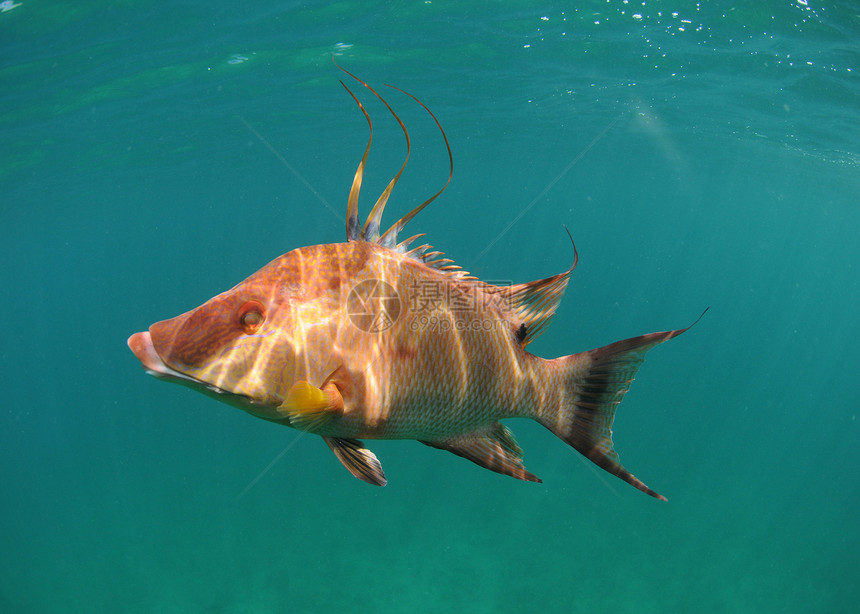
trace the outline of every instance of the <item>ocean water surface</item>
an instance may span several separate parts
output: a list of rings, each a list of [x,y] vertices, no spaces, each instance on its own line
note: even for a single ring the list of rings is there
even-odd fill
[[[860,431],[857,396],[860,284],[860,18],[855,2],[788,0],[740,3],[609,0],[578,2],[120,2],[42,3],[0,2],[0,232],[3,331],[0,355],[4,397],[0,414],[0,611],[5,612],[674,612],[854,612],[860,599]],[[521,419],[508,422],[542,484],[519,482],[411,441],[370,442],[390,481],[383,489],[352,479],[320,439],[268,423],[194,392],[147,377],[125,344],[128,336],[228,289],[283,252],[305,245],[343,241],[346,198],[368,135],[365,119],[342,87],[333,58],[382,92],[411,132],[412,158],[388,205],[390,222],[436,192],[448,177],[448,153],[432,117],[389,83],[418,96],[441,121],[454,153],[453,183],[408,226],[483,280],[523,282],[563,271],[573,259],[567,225],[581,258],[553,325],[529,350],[547,358],[570,354],[647,332],[684,327],[711,308],[691,331],[653,350],[617,413],[613,437],[624,465],[669,500],[656,501],[595,468],[541,426]],[[365,214],[403,161],[404,139],[396,122],[366,89],[354,87],[375,123],[361,206]]]

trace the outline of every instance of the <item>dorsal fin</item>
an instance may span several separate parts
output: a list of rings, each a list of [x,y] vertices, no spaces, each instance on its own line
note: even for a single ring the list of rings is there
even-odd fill
[[[429,198],[402,217],[389,228],[382,236],[380,242],[381,244],[389,247],[393,247],[397,245],[397,235],[405,226],[410,220],[434,200],[443,193],[450,183],[453,175],[453,157],[448,139],[440,123],[436,117],[428,107],[416,97],[411,94],[393,86],[389,85],[387,86],[400,91],[410,97],[426,110],[433,119],[440,131],[443,137],[449,157],[449,176],[442,188]]]
[[[502,287],[498,290],[513,313],[513,323],[516,328],[517,339],[525,347],[545,330],[558,307],[568,284],[570,275],[577,265],[578,261],[578,253],[574,242],[574,262],[567,271],[550,277],[525,283]]]
[[[453,158],[447,137],[438,120],[428,107],[413,95],[393,86],[386,85],[403,93],[412,98],[429,113],[441,131],[449,156],[450,170],[448,180],[438,192],[402,217],[380,236],[381,219],[387,202],[408,161],[411,148],[410,138],[406,127],[385,99],[365,82],[342,67],[335,60],[335,65],[345,73],[366,87],[383,103],[399,124],[406,138],[407,152],[403,165],[382,193],[368,216],[363,228],[359,230],[358,201],[364,170],[372,141],[372,123],[368,113],[353,92],[341,80],[341,83],[362,111],[369,125],[370,135],[364,152],[356,172],[350,192],[347,208],[347,240],[352,241],[361,240],[376,243],[402,253],[408,253],[421,261],[423,252],[419,250],[407,250],[408,246],[416,237],[411,238],[401,243],[396,242],[398,234],[412,218],[443,192],[450,183],[453,173]]]
[[[370,242],[379,242],[379,230],[382,216],[386,204],[393,189],[407,165],[411,148],[410,137],[404,124],[385,99],[365,82],[342,67],[338,66],[341,70],[371,91],[385,106],[400,126],[406,140],[407,151],[403,164],[397,173],[392,179],[378,199],[367,218],[360,234],[361,239]],[[372,123],[367,112],[350,89],[341,80],[341,83],[359,106],[364,114],[370,127],[370,137],[368,143],[356,174],[348,203],[348,219],[350,219],[350,214],[354,214],[356,229],[358,224],[358,215],[357,204],[361,181],[372,138]],[[355,240],[355,239],[348,234],[348,239]]]
[[[355,175],[348,199],[346,222],[347,240],[351,241],[360,239],[360,224],[358,214],[358,200],[365,166],[369,153],[372,141],[373,130],[371,121],[369,115],[359,100],[347,86],[341,80],[341,84],[351,96],[366,118],[369,128],[369,136],[367,144]]]

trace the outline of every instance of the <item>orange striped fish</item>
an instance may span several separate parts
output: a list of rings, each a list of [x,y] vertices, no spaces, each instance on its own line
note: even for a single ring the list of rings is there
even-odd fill
[[[382,193],[362,226],[359,221],[358,198],[372,137],[371,119],[356,96],[341,82],[365,115],[371,133],[347,200],[347,242],[303,247],[284,254],[242,282],[187,313],[157,323],[127,339],[130,348],[149,374],[191,387],[264,419],[321,436],[344,466],[356,477],[375,485],[387,484],[381,464],[361,439],[413,439],[460,456],[490,470],[526,481],[541,481],[523,466],[521,449],[501,419],[531,417],[600,467],[653,497],[666,500],[622,467],[612,441],[613,416],[648,350],[688,329],[647,334],[592,350],[549,360],[532,355],[525,349],[546,327],[558,306],[577,259],[567,271],[545,279],[505,287],[479,281],[426,244],[411,246],[422,234],[400,241],[399,234],[410,220],[448,187],[454,169],[448,140],[433,113],[412,96],[435,120],[447,145],[452,172],[440,191],[381,233],[382,212],[406,162]],[[409,148],[408,131],[386,101],[363,81],[344,70],[376,95],[400,123]]]

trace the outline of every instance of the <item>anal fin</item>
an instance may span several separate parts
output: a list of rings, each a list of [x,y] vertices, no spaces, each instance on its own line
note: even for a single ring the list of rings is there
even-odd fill
[[[499,422],[495,422],[486,430],[437,441],[421,441],[426,445],[454,453],[492,471],[526,481],[541,482],[539,478],[526,470],[522,462],[522,451],[516,442],[510,430]]]
[[[387,482],[380,463],[375,455],[365,447],[361,441],[355,439],[328,437],[322,437],[348,471],[355,477],[373,485],[385,486]]]

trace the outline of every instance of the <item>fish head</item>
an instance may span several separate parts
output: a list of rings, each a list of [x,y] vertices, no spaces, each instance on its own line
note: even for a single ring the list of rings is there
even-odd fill
[[[175,317],[152,324],[148,330],[131,335],[127,343],[148,374],[164,380],[182,384],[263,418],[277,420],[283,418],[275,409],[281,404],[295,377],[298,357],[304,353],[309,330],[323,328],[317,325],[326,315],[318,300],[308,301],[302,287],[302,270],[292,265],[292,254],[288,252],[233,288],[214,297],[198,307]]]

